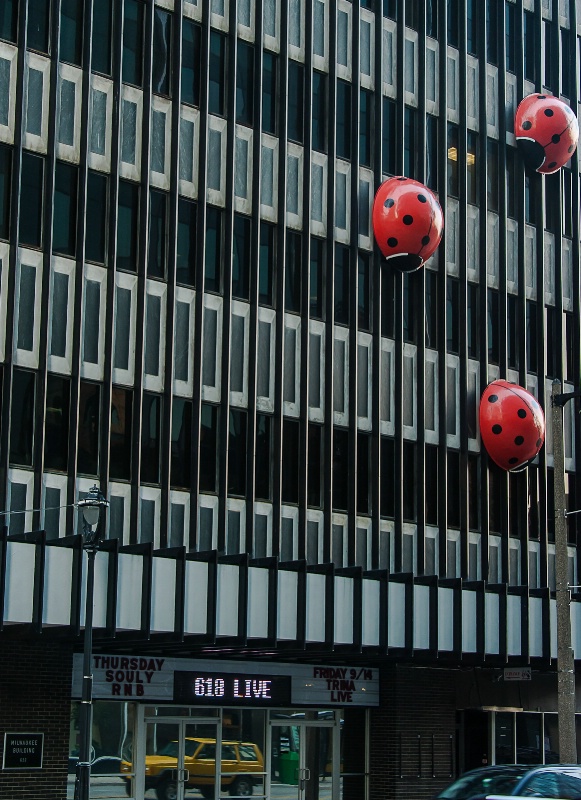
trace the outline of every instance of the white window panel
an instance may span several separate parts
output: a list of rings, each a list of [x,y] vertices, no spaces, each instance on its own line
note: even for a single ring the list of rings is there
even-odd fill
[[[373,239],[371,219],[371,208],[373,203],[374,191],[374,178],[373,174],[370,170],[360,167],[359,170],[359,246],[364,249],[369,250],[373,250]]]
[[[280,532],[279,551],[279,558],[281,562],[286,562],[298,559],[298,508],[291,506],[281,506]]]
[[[537,286],[536,241],[536,229],[531,225],[525,225],[525,265],[526,287],[526,297],[533,300],[537,300]]]
[[[481,580],[481,534],[476,532],[469,532],[468,541],[468,562],[469,580]]]
[[[424,404],[425,436],[426,442],[433,444],[439,444],[439,399],[438,352],[427,348],[425,349]]]
[[[120,131],[120,158],[119,169],[121,177],[139,181],[141,177],[141,146],[142,138],[141,134],[143,122],[143,95],[140,90],[123,84],[122,89],[120,114],[121,118]]]
[[[539,542],[529,540],[528,545],[528,570],[529,588],[535,589],[540,587],[540,546]]]
[[[217,549],[218,527],[218,497],[212,495],[198,494],[198,521],[197,548],[198,552],[204,552]]]
[[[146,286],[143,367],[143,384],[145,389],[159,392],[163,391],[164,382],[166,314],[166,303],[167,289],[164,283],[153,280],[148,280]]]
[[[305,29],[305,4],[304,0],[289,0],[288,5],[288,41],[289,57],[298,61],[304,61],[305,57],[305,52],[304,45],[305,39],[304,35]]]
[[[517,143],[514,135],[514,119],[517,107],[521,97],[517,91],[517,78],[515,74],[505,72],[505,109],[506,131],[507,131],[506,140],[507,143],[513,146]],[[529,92],[525,91],[522,96],[526,96]],[[534,89],[530,91],[534,92]]]
[[[237,9],[237,32],[240,37],[248,41],[254,41],[255,0],[238,0]]]
[[[198,194],[199,115],[199,110],[186,106],[181,106],[181,112],[179,138],[179,166],[178,170],[179,180],[179,192],[183,195],[196,198]]]
[[[348,565],[348,532],[347,515],[332,513],[331,536],[331,560],[338,569]]]
[[[328,72],[329,32],[329,0],[314,0],[313,5],[313,64],[314,68],[320,71]]]
[[[424,555],[424,571],[426,575],[439,575],[439,532],[438,528],[427,526],[425,530]]]
[[[25,104],[23,146],[27,149],[43,153],[47,153],[48,131],[48,118],[49,84],[51,61],[27,50],[26,57],[24,97]]]
[[[32,530],[33,513],[28,510],[33,508],[33,498],[34,472],[10,468],[8,475],[7,510],[14,512],[26,512],[24,513],[11,513],[5,517],[5,522],[8,526],[8,531],[10,535],[27,532]]]
[[[518,225],[517,221],[507,216],[506,221],[506,257],[507,267],[506,271],[507,279],[507,290],[514,294],[518,294],[519,289],[518,270]],[[473,277],[469,271],[469,279],[474,280],[479,280],[476,276]]]
[[[160,545],[160,520],[161,498],[161,490],[156,488],[141,486],[139,492],[138,529],[138,543],[152,542],[154,549],[159,549]]]
[[[259,502],[254,503],[254,528],[252,546],[252,556],[256,558],[272,557],[272,536],[273,508],[271,504]]]
[[[410,523],[403,523],[402,530],[402,572],[407,573],[417,574],[417,526]]]
[[[458,259],[459,249],[459,202],[452,198],[448,197],[446,205],[446,225],[447,229],[446,242],[446,272],[450,275],[459,275],[459,257]]]
[[[225,206],[226,155],[227,137],[227,120],[213,116],[209,116],[208,129],[207,162],[207,201],[215,205]]]
[[[13,358],[16,365],[38,368],[40,329],[40,298],[41,294],[43,261],[41,252],[20,249],[17,267],[15,291],[14,312]]]
[[[456,530],[448,530],[446,534],[446,578],[455,578],[460,577],[460,532]]]
[[[226,525],[226,546],[225,551],[227,555],[235,555],[245,552],[246,538],[245,534],[246,516],[246,504],[244,500],[232,498],[228,498],[226,512],[227,516]]]
[[[113,82],[95,74],[91,74],[91,86],[89,108],[89,142],[88,163],[91,168],[109,172],[111,168],[111,141],[113,97]]]
[[[380,425],[381,433],[389,436],[393,436],[395,431],[395,397],[394,393],[395,357],[395,344],[393,340],[385,338],[381,338],[380,383]]]
[[[314,320],[309,320],[309,353],[308,386],[308,401],[309,421],[324,422],[325,374],[325,325],[322,321]]]
[[[42,509],[40,527],[46,531],[47,538],[52,539],[62,537],[70,533],[66,529],[66,510],[64,507],[66,503],[67,491],[67,476],[48,473],[43,473]]]
[[[4,361],[5,357],[6,335],[6,323],[8,299],[8,284],[9,262],[9,244],[0,242],[0,360]]]
[[[451,448],[460,448],[460,361],[458,356],[446,354],[446,405],[447,427],[447,445]]]
[[[186,492],[179,492],[170,490],[170,517],[168,529],[168,547],[178,547],[185,546],[189,551],[189,531],[190,509],[190,494]]]
[[[275,338],[275,310],[259,306],[258,311],[257,379],[256,389],[257,393],[256,403],[258,411],[270,413],[274,412]]]
[[[152,185],[162,189],[169,190],[170,186],[170,164],[171,142],[171,102],[153,94],[151,112],[150,145],[150,181]]]
[[[371,11],[361,8],[360,11],[360,81],[362,86],[371,90],[375,90],[374,80],[375,48],[375,16]]]
[[[211,402],[219,402],[221,394],[221,366],[222,344],[222,298],[214,295],[204,294],[202,365],[202,399]]]
[[[379,539],[379,569],[386,569],[391,573],[395,572],[394,549],[394,522],[390,520],[381,520],[380,524]]]
[[[82,70],[70,65],[59,63],[59,77],[57,93],[57,156],[62,159],[78,163],[80,159],[81,98],[82,94]]]
[[[276,52],[280,52],[280,3],[276,0],[264,0],[263,7],[263,35],[265,48]]]
[[[336,37],[336,59],[337,77],[350,81],[351,77],[352,55],[351,49],[352,37],[352,5],[344,0],[340,0],[337,4]]]
[[[426,40],[426,48],[425,52],[426,64],[426,112],[437,116],[439,112],[439,45],[437,41],[428,37]]]
[[[383,22],[383,93],[390,97],[395,97],[397,90],[397,27],[395,21],[384,17]]]
[[[469,128],[478,131],[479,127],[478,112],[479,114],[479,66],[478,61],[475,57],[468,54],[466,64],[466,96],[467,124]]]
[[[275,222],[277,221],[278,198],[277,194],[278,180],[278,140],[264,134],[262,136],[261,161],[261,185],[260,189],[261,215],[262,218]]]
[[[371,430],[372,424],[372,356],[373,352],[372,343],[372,335],[359,331],[357,335],[358,341],[357,366],[357,414],[358,428],[362,430]]]
[[[253,130],[245,126],[236,125],[234,177],[234,204],[235,210],[248,215],[252,214],[252,187],[253,141]]]
[[[174,0],[155,0],[155,5],[161,7],[163,7],[171,11],[175,10],[174,9]]]
[[[366,570],[371,568],[372,550],[372,527],[370,518],[356,517],[356,524],[355,553],[355,565]]]
[[[416,390],[417,384],[417,347],[406,342],[403,347],[403,432],[404,438],[414,440],[417,438],[417,394]]]
[[[468,428],[468,449],[475,452],[480,452],[479,419],[479,405],[481,393],[480,382],[480,366],[478,362],[474,360],[469,360],[467,364],[467,402],[468,406],[467,413],[473,415],[474,427],[474,436],[470,428],[470,421]]]
[[[555,305],[556,301],[555,280],[555,237],[553,233],[546,231],[544,233],[544,263],[545,267],[544,274],[544,304]]]
[[[249,334],[250,305],[233,299],[231,307],[230,351],[231,355],[230,366],[230,401],[231,405],[247,408],[248,404],[248,368]]]
[[[16,70],[17,56],[18,52],[17,48],[4,42],[0,42],[0,141],[13,143],[14,139],[15,106],[16,86]]]
[[[404,91],[406,104],[417,108],[418,101],[418,33],[406,27],[404,45],[405,73],[405,82]]]
[[[290,314],[285,314],[283,361],[283,413],[288,416],[298,417],[300,412],[300,375],[301,353],[301,319],[298,315]]]
[[[508,584],[514,586],[519,586],[521,583],[520,543],[520,540],[510,536],[509,541],[509,567]]]
[[[75,262],[61,257],[53,257],[51,265],[51,277],[49,307],[48,356],[48,369],[55,372],[70,374],[72,369],[72,335],[74,310]]]
[[[567,471],[574,472],[576,469],[574,432],[576,423],[575,421],[578,416],[574,403],[568,402],[563,409],[563,438],[565,462],[565,467]],[[564,393],[569,393],[574,391],[575,387],[569,383],[565,383],[563,389]],[[547,392],[548,397],[551,392]]]
[[[467,214],[467,253],[466,257],[467,261],[479,276],[480,256],[480,228],[479,209],[475,206],[468,204],[466,208]],[[496,231],[498,231],[498,216],[493,212],[488,212],[487,220],[488,222],[488,241],[487,243],[488,261],[493,258],[498,264],[498,233],[495,234],[495,221],[496,223]],[[456,259],[453,266],[454,271],[449,274],[459,275],[459,270],[458,259]],[[488,263],[486,268],[498,271],[497,265],[492,266]]]
[[[486,100],[487,116],[487,135],[498,140],[499,134],[498,101],[499,72],[498,67],[486,63],[487,77],[487,96]]]
[[[104,344],[106,291],[107,271],[103,268],[89,264],[85,264],[84,269],[83,302],[83,313],[82,360],[81,373],[82,377],[102,381],[104,372]]]
[[[184,0],[182,8],[182,11],[185,16],[195,20],[202,20],[202,0]]]
[[[544,446],[547,464],[550,469],[554,466],[553,445],[553,436],[552,413],[547,413],[545,418],[546,426]],[[538,382],[533,383],[532,376],[527,375],[527,390],[533,394],[538,401]],[[548,399],[552,394],[552,381],[545,378],[545,394]],[[565,417],[563,414],[563,432],[564,428]],[[534,390],[531,388],[534,384]]]
[[[348,381],[349,369],[349,329],[343,327],[335,326],[334,331],[333,366],[333,397],[334,419],[335,424],[343,426],[347,426],[349,421],[349,385]]]
[[[448,82],[447,93],[448,119],[452,122],[459,123],[459,117],[460,88],[459,81],[459,51],[452,47],[447,47],[447,78]]]
[[[107,515],[107,538],[119,540],[120,544],[128,544],[130,540],[130,520],[131,498],[131,485],[110,482],[108,488],[108,497],[110,505]]]
[[[488,570],[488,575],[487,579],[488,583],[496,584],[500,582],[502,577],[502,560],[501,537],[489,535],[489,547]]]
[[[349,163],[340,159],[336,159],[335,192],[335,240],[348,244],[350,241],[350,224],[351,210],[350,206],[351,194],[351,167]]]
[[[193,393],[193,365],[192,346],[194,338],[195,308],[195,291],[186,288],[177,286],[175,294],[174,317],[174,355],[173,388],[174,394],[184,397],[191,397]]]
[[[562,282],[563,310],[573,312],[574,308],[573,301],[573,259],[572,240],[562,237]]]
[[[322,511],[307,509],[306,552],[307,564],[314,565],[323,563],[323,533],[324,515]]]
[[[286,213],[288,227],[302,229],[303,184],[303,148],[289,142],[287,152]]]
[[[310,225],[312,234],[324,237],[327,231],[327,166],[328,160],[326,155],[313,151],[311,151],[311,221]]]
[[[210,19],[212,27],[219,29],[225,32],[228,32],[229,11],[229,0],[210,0],[210,6],[211,14]]]
[[[119,272],[116,275],[114,330],[113,379],[116,384],[132,385],[134,378],[136,327],[136,308],[137,276]]]

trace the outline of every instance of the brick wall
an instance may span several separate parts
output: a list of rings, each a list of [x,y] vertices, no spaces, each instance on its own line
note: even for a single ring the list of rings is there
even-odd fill
[[[371,800],[428,800],[450,782],[450,772],[455,773],[456,693],[453,671],[395,666],[382,669],[380,673],[381,706],[371,713],[370,774]]]
[[[9,800],[64,800],[66,793],[72,661],[72,650],[69,644],[51,641],[11,640],[3,639],[0,645],[0,747],[4,748],[4,732],[44,733],[43,765],[41,770],[17,771],[0,771],[0,797]]]

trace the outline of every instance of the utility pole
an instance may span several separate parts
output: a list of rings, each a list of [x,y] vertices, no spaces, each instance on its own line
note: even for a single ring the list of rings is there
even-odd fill
[[[552,419],[554,478],[555,550],[556,592],[558,694],[557,698],[559,751],[560,763],[575,764],[577,759],[575,716],[575,684],[574,661],[571,639],[570,593],[568,574],[568,552],[567,519],[565,488],[565,466],[563,436],[563,408],[568,401],[580,394],[576,392],[561,394],[561,381],[555,380],[552,385]]]

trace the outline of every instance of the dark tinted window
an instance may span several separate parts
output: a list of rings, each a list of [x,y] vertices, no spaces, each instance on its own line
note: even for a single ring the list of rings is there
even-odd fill
[[[33,373],[14,368],[12,382],[11,415],[10,426],[10,463],[22,466],[33,466],[34,417],[35,391],[35,377]]]
[[[166,274],[167,264],[167,194],[156,191],[151,191],[150,200],[149,240],[148,261],[148,275],[151,277],[164,278]]]
[[[124,0],[123,44],[122,65],[122,80],[127,83],[141,86],[142,82],[143,62],[143,36],[144,6],[140,0]]]
[[[19,0],[4,0],[0,4],[0,39],[16,42],[17,36],[18,8],[20,4]]]
[[[171,485],[186,488],[190,488],[190,470],[192,443],[191,438],[192,403],[181,398],[174,396],[172,410],[171,453],[171,462],[170,481]]]
[[[172,14],[154,5],[153,55],[152,68],[152,91],[162,95],[169,95],[171,87],[172,36]]]
[[[234,297],[247,300],[249,297],[249,287],[251,260],[251,222],[250,218],[235,213],[234,218],[233,245],[232,276],[232,294]]]
[[[259,303],[269,306],[272,305],[273,293],[273,282],[275,263],[275,230],[274,226],[261,221],[260,234],[259,275]]]
[[[326,141],[327,127],[327,76],[323,73],[313,71],[313,92],[312,115],[312,146],[314,150],[326,152],[327,145]]]
[[[77,167],[63,162],[57,162],[55,168],[54,202],[53,219],[53,252],[74,257],[76,248],[77,202],[77,193],[78,171]]]
[[[559,783],[557,774],[549,771],[544,771],[532,775],[525,780],[518,790],[520,795],[524,797],[533,797],[556,798],[560,797],[559,792]]]
[[[112,19],[112,0],[99,0],[99,2],[93,4],[93,21],[92,34],[91,67],[93,71],[108,75],[111,73]]]
[[[19,243],[35,247],[42,247],[42,218],[44,183],[44,158],[23,152],[21,170],[20,217]]]
[[[324,307],[323,300],[323,284],[324,263],[325,243],[322,239],[311,237],[310,260],[310,316],[314,318],[322,319]]]
[[[181,85],[181,98],[182,102],[196,106],[200,104],[200,74],[201,52],[200,43],[201,37],[200,26],[185,18],[183,19],[182,40]]]
[[[179,197],[178,202],[177,251],[176,272],[176,282],[191,286],[195,286],[196,240],[197,206],[195,202]]]
[[[299,143],[303,143],[304,131],[304,69],[302,65],[294,61],[289,61],[288,82],[288,138]]]
[[[225,91],[226,69],[226,40],[224,36],[212,30],[210,37],[209,91],[208,108],[208,112],[223,115],[225,110]]]
[[[221,280],[221,261],[222,239],[222,216],[219,209],[212,207],[207,207],[206,214],[205,260],[205,272],[204,287],[207,291],[220,292]]]
[[[298,504],[299,495],[299,422],[294,420],[285,419],[283,423],[282,464],[282,501],[288,503]]]
[[[77,468],[79,473],[93,475],[97,475],[99,470],[100,425],[101,418],[100,397],[100,385],[81,381],[80,387],[79,404],[78,442]]]
[[[207,404],[202,404],[200,434],[200,463],[199,486],[200,491],[211,492],[215,492],[217,488],[218,444],[218,430],[217,428],[219,411],[217,407]]]
[[[251,126],[253,123],[254,69],[254,50],[253,46],[245,42],[239,41],[237,48],[236,97],[236,120],[238,123]]]
[[[351,84],[338,79],[337,84],[336,115],[336,150],[337,156],[347,159],[351,157]]]
[[[271,432],[271,417],[263,414],[257,414],[256,421],[256,451],[255,498],[263,500],[271,500],[272,460],[271,445],[272,441]]]
[[[108,180],[107,176],[101,173],[89,171],[87,179],[87,208],[86,217],[88,221],[86,227],[85,256],[87,260],[105,264],[106,258],[106,239],[108,211],[108,195],[107,190]]]
[[[79,0],[61,0],[60,40],[59,45],[59,56],[61,61],[68,62],[80,66],[82,57],[83,12],[83,3]]]
[[[158,483],[160,479],[160,448],[162,401],[161,397],[152,394],[144,393],[142,404],[141,454],[141,481],[148,483]]]
[[[36,50],[45,53],[49,52],[50,11],[50,0],[28,0],[27,29],[27,45],[29,49]]]
[[[117,480],[131,480],[131,444],[132,422],[132,406],[133,396],[131,391],[113,386],[111,401],[110,457],[110,478]]]
[[[0,146],[0,238],[5,239],[9,239],[10,207],[11,180],[12,170],[12,149],[5,146]]]
[[[139,199],[139,186],[125,181],[120,181],[118,195],[117,244],[117,268],[135,271],[137,267],[137,242]]]
[[[247,423],[247,415],[245,411],[231,409],[229,417],[229,428],[228,476],[228,485],[227,490],[229,495],[236,495],[243,496],[246,491]]]
[[[70,394],[70,380],[54,375],[48,375],[46,389],[45,435],[44,448],[44,465],[46,469],[66,471],[68,463],[68,441]]]
[[[277,93],[277,58],[275,54],[265,51],[263,55],[263,74],[262,97],[262,128],[266,133],[276,134]]]
[[[300,234],[293,231],[287,230],[286,246],[287,252],[285,275],[285,310],[292,312],[300,312],[301,304],[301,284],[302,262],[302,238]]]
[[[341,324],[349,325],[349,248],[343,245],[337,244],[335,248],[334,294],[334,306],[335,322]]]

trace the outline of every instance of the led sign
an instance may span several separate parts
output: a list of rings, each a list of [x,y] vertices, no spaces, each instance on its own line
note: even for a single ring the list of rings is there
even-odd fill
[[[223,673],[188,671],[175,671],[174,676],[174,702],[186,704],[266,706],[288,705],[291,701],[291,676],[269,675],[258,673]]]

